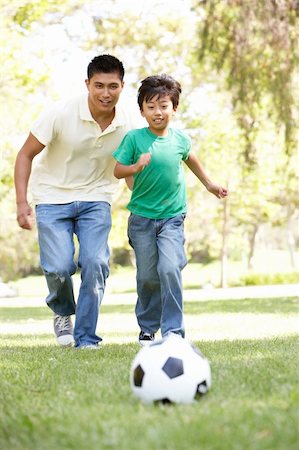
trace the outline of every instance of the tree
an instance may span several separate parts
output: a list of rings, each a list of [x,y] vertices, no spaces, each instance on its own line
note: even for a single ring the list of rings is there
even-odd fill
[[[0,265],[1,277],[9,266],[14,274],[37,269],[38,261],[35,236],[19,229],[15,221],[12,170],[16,153],[22,142],[32,120],[44,105],[45,99],[55,95],[46,76],[57,69],[50,60],[42,44],[33,48],[31,42],[40,38],[42,30],[50,28],[62,30],[70,43],[92,55],[104,52],[113,53],[124,61],[126,69],[126,86],[136,97],[137,82],[149,74],[167,72],[182,81],[183,93],[177,117],[178,125],[187,129],[193,140],[193,146],[213,179],[225,184],[228,180],[231,193],[226,203],[211,198],[190,173],[186,172],[189,189],[189,219],[186,223],[187,248],[189,255],[208,261],[228,254],[232,258],[240,258],[246,250],[249,263],[253,261],[255,241],[261,227],[268,223],[288,230],[290,248],[294,254],[294,222],[298,206],[297,179],[296,129],[295,124],[298,102],[295,77],[298,72],[298,50],[295,45],[298,35],[298,2],[283,0],[245,1],[229,0],[194,1],[193,11],[181,8],[179,12],[162,0],[154,0],[149,4],[143,1],[135,7],[126,2],[103,0],[99,10],[97,1],[69,0],[60,3],[52,0],[12,1],[8,3],[0,0],[1,12],[0,42],[3,56],[0,71],[0,116],[2,129],[0,202],[2,210],[8,211],[0,221],[2,249]],[[119,258],[128,258],[130,251],[126,237],[126,227],[128,191],[124,188],[113,207],[113,228],[110,241],[113,255]],[[69,58],[69,47],[56,49],[56,58],[60,61]],[[21,241],[23,257],[18,256]],[[117,254],[123,247],[128,254]]]
[[[15,216],[13,178],[13,169],[16,153],[21,144],[33,118],[41,108],[41,104],[37,100],[37,92],[43,92],[47,86],[48,75],[51,71],[41,50],[33,51],[30,40],[38,28],[43,26],[42,21],[53,21],[63,17],[64,12],[69,11],[74,8],[74,2],[69,0],[60,5],[55,2],[46,0],[24,1],[14,0],[7,2],[0,0],[1,13],[0,18],[0,37],[1,55],[0,78],[0,117],[1,129],[0,158],[0,204],[2,213],[0,223],[0,245],[1,249],[0,268],[0,278],[6,280],[37,271],[39,266],[36,230],[30,233],[20,229],[17,225]],[[78,7],[83,3],[79,0],[75,2]]]
[[[255,237],[260,223],[271,219],[271,204],[280,204],[283,208],[282,197],[287,205],[288,219],[292,216],[298,203],[294,188],[298,181],[295,162],[298,157],[298,128],[295,121],[298,115],[299,7],[298,2],[291,0],[243,0],[213,0],[209,1],[194,1],[194,8],[201,16],[198,29],[199,37],[198,59],[202,69],[216,71],[220,76],[220,84],[224,79],[224,86],[231,94],[231,102],[233,111],[243,135],[242,154],[243,179],[249,180],[252,201],[246,207],[245,221],[252,230],[249,236],[251,247],[249,254],[249,263],[253,256]],[[270,140],[276,135],[275,151],[276,165],[270,162],[273,181],[275,174],[279,181],[272,183],[272,194],[264,195],[267,178],[261,174],[260,162],[266,160],[263,156],[264,148],[258,145],[261,140],[260,136],[269,119],[278,130],[272,133]],[[252,220],[247,222],[251,214]],[[263,141],[264,147],[268,145]],[[273,224],[275,220],[272,214]]]
[[[244,155],[247,162],[254,160],[254,150],[251,144],[260,108],[264,108],[280,124],[284,126],[286,154],[290,154],[296,150],[296,125],[295,116],[298,105],[298,98],[296,86],[298,74],[299,50],[298,46],[299,30],[299,3],[293,0],[245,0],[241,2],[237,0],[213,0],[209,1],[195,1],[195,7],[199,7],[204,13],[204,19],[199,25],[199,46],[198,55],[200,62],[207,58],[212,67],[224,74],[227,88],[232,92],[232,102],[247,141],[244,151]]]

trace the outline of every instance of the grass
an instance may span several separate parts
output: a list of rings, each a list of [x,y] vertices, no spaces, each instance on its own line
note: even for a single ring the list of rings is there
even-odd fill
[[[184,306],[185,314],[191,314],[234,313],[255,313],[290,314],[299,313],[299,306],[298,299],[293,297],[282,297],[278,298],[267,298],[251,299],[233,300],[189,301],[185,301]],[[43,307],[28,307],[22,308],[18,307],[0,308],[0,312],[1,322],[18,322],[45,320],[52,318],[52,312],[45,306]],[[101,307],[101,314],[134,314],[135,304],[119,304],[115,305],[103,304]]]
[[[107,289],[114,293],[127,293],[136,291],[136,272],[134,267],[130,267],[118,268],[116,267],[111,269],[111,273],[107,281]],[[189,264],[184,270],[185,288],[197,288],[211,281],[212,279],[216,281],[217,274],[219,270],[218,264],[213,263],[213,264],[206,266],[199,264]],[[20,297],[36,297],[41,296],[46,297],[48,291],[45,279],[43,276],[37,276],[35,275],[20,279],[10,284],[17,289]],[[80,275],[78,272],[72,277],[74,284],[75,290],[77,290],[80,282]]]
[[[129,381],[130,365],[139,348],[136,343],[120,344],[108,343],[99,351],[80,351],[73,349],[62,349],[56,346],[52,334],[30,334],[0,335],[0,449],[8,450],[122,450],[297,450],[299,437],[298,432],[299,399],[298,378],[298,335],[287,335],[261,339],[210,340],[194,342],[210,360],[213,382],[211,391],[197,403],[190,405],[143,405],[131,392]],[[200,314],[208,314],[215,321],[219,313],[236,317],[250,313],[257,319],[273,317],[280,319],[298,317],[298,299],[285,297],[237,300],[190,301],[185,303],[185,313],[200,323]],[[2,307],[0,311],[0,326],[11,323],[17,326],[27,321],[39,322],[51,319],[51,312],[45,307],[24,308]],[[102,305],[101,312],[111,324],[113,332],[123,335],[125,330],[117,329],[115,321],[125,322],[134,315],[134,304]],[[129,329],[125,334],[135,339],[136,329]]]
[[[189,263],[183,272],[184,289],[197,289],[207,285],[219,286],[220,276],[220,265],[219,260],[205,265],[197,263]],[[110,276],[107,281],[107,290],[113,293],[136,292],[136,272],[134,267],[112,267]],[[44,276],[31,276],[9,283],[18,290],[20,297],[46,297],[48,292],[46,282]],[[265,277],[272,275],[276,271],[281,273],[281,283],[285,272],[288,276],[293,273],[286,261],[286,256],[284,251],[283,254],[275,255],[271,258],[269,254],[258,257],[260,278],[264,273]],[[243,285],[242,278],[249,275],[247,270],[241,262],[230,261],[229,266],[229,273],[228,280],[230,286],[239,285]],[[75,289],[77,291],[80,281],[80,276],[77,272],[73,277]]]
[[[15,335],[1,339],[0,411],[0,448],[7,450],[50,450],[54,449],[95,450],[115,449],[120,450],[160,449],[171,450],[298,450],[298,342],[295,336],[265,340],[196,343],[209,359],[212,367],[213,385],[209,394],[194,405],[159,406],[143,405],[132,395],[129,383],[129,373],[131,362],[139,348],[136,344],[107,345],[100,351],[80,351],[57,348],[47,335],[37,337]]]

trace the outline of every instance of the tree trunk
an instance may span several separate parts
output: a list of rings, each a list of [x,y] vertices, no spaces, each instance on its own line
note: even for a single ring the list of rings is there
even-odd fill
[[[292,215],[290,209],[292,208],[288,208],[287,230],[287,243],[289,251],[291,267],[294,271],[295,270],[297,269],[296,252],[295,245],[295,241],[292,229]]]
[[[256,236],[258,231],[259,227],[258,223],[256,223],[253,228],[252,234],[249,237],[249,252],[247,262],[247,267],[250,271],[253,267],[253,260],[255,249]]]
[[[228,262],[228,252],[227,248],[228,236],[228,230],[229,212],[229,208],[228,199],[226,196],[223,201],[223,218],[222,237],[221,260],[221,279],[220,284],[222,288],[228,287],[227,286],[227,282]]]

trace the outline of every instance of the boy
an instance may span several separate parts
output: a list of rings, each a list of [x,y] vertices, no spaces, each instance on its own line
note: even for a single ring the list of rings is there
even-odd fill
[[[112,154],[122,140],[128,130],[138,127],[139,115],[135,117],[125,108],[117,103],[124,87],[124,68],[122,62],[112,55],[99,55],[92,59],[87,67],[86,94],[59,104],[42,114],[33,125],[26,141],[18,154],[15,165],[15,180],[18,224],[25,229],[31,229],[33,225],[33,214],[27,199],[27,190],[33,159],[38,155],[37,162],[31,176],[31,189],[36,211],[41,265],[50,291],[46,301],[54,314],[54,329],[58,343],[62,346],[71,346],[75,341],[75,348],[98,349],[101,339],[96,333],[99,309],[104,293],[106,280],[109,273],[109,250],[107,241],[111,226],[111,209],[110,204],[117,185],[113,172],[115,163]],[[79,242],[79,253],[78,264],[81,269],[81,282],[78,300],[75,302],[72,280],[72,276],[77,269],[74,259],[74,238],[75,234]],[[71,318],[76,313],[74,333]]]
[[[171,77],[165,74],[158,76],[150,76],[143,80],[138,92],[138,102],[141,113],[148,123],[148,128],[129,131],[113,155],[117,161],[114,172],[115,178],[125,178],[134,177],[131,197],[128,207],[131,213],[128,222],[128,235],[130,244],[135,251],[137,270],[137,292],[136,317],[141,330],[139,336],[139,344],[145,345],[154,340],[156,333],[160,327],[162,338],[170,333],[176,333],[184,337],[182,282],[181,272],[187,263],[184,247],[184,221],[187,209],[185,181],[181,161],[185,162],[188,167],[205,186],[207,190],[219,198],[225,197],[228,193],[226,189],[211,182],[194,153],[191,153],[191,141],[185,133],[177,129],[169,128],[169,124],[178,107],[181,90],[180,84]]]

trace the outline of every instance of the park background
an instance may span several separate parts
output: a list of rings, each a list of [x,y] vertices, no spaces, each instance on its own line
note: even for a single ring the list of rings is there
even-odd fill
[[[189,209],[186,225],[186,246],[189,262],[211,267],[210,274],[201,279],[199,269],[197,287],[208,284],[218,286],[291,282],[298,281],[299,208],[298,181],[298,122],[299,84],[298,61],[299,7],[297,1],[171,1],[88,1],[72,0],[59,2],[37,0],[30,2],[14,0],[8,3],[1,1],[1,61],[0,74],[1,120],[0,249],[0,277],[6,282],[40,272],[36,233],[19,229],[16,222],[13,182],[13,167],[16,155],[28,134],[33,120],[52,101],[64,99],[85,91],[86,66],[96,54],[111,53],[123,60],[126,71],[124,99],[134,104],[140,80],[150,74],[166,72],[181,81],[183,91],[175,125],[184,128],[192,138],[193,148],[213,180],[229,187],[230,197],[220,201],[209,194],[192,174],[186,171]],[[110,239],[112,269],[134,264],[132,253],[127,242],[126,231],[128,191],[123,184],[113,205],[113,228]]]
[[[0,87],[0,208],[0,448],[7,450],[97,449],[144,450],[298,450],[298,294],[299,198],[298,194],[299,46],[299,2],[295,0],[63,0],[0,0],[0,40],[1,44]],[[111,273],[101,309],[98,332],[105,338],[101,352],[77,352],[73,349],[63,351],[55,344],[51,312],[43,303],[48,290],[40,271],[36,229],[30,232],[20,229],[17,224],[13,180],[13,168],[16,155],[28,134],[33,120],[51,102],[71,97],[85,91],[86,66],[94,55],[109,52],[123,60],[126,72],[123,100],[134,105],[140,80],[150,74],[166,72],[181,81],[183,90],[175,124],[191,136],[194,149],[213,180],[229,187],[230,196],[220,201],[207,192],[191,173],[186,172],[189,210],[186,222],[186,247],[189,263],[183,272],[185,311],[187,335],[210,360],[213,384],[211,392],[196,405],[170,407],[142,405],[132,394],[129,383],[130,364],[139,349],[136,339],[138,331],[134,314],[135,295],[135,276],[134,259],[126,238],[128,190],[122,184],[113,205],[113,226],[110,238],[111,256]],[[74,277],[75,290],[79,287],[80,276],[78,272]]]

